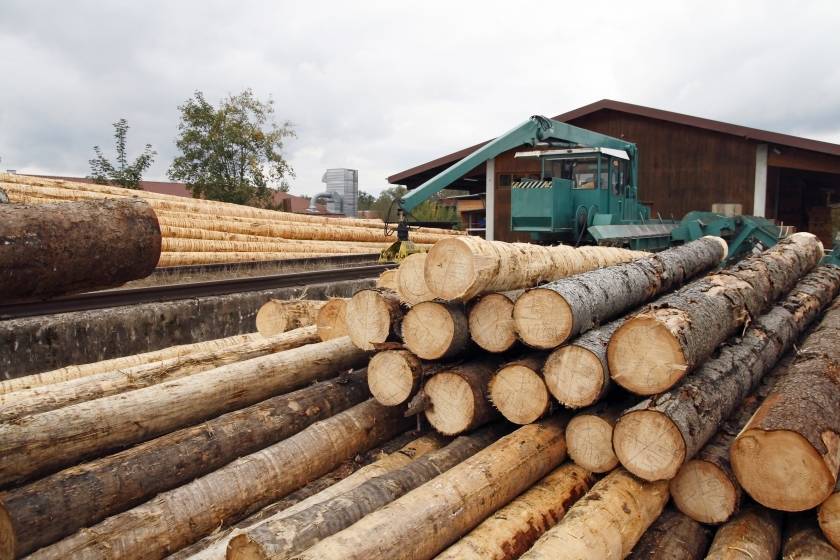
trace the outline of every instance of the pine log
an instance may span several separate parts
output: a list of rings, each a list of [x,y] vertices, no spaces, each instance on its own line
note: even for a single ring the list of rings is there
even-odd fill
[[[545,353],[536,352],[525,355],[516,360],[502,365],[493,375],[488,384],[488,395],[493,404],[505,418],[514,423],[522,425],[531,423],[535,421],[549,413],[551,401],[541,373],[546,357]]]
[[[573,505],[559,524],[545,533],[521,559],[526,560],[562,560],[566,559],[583,560],[587,559],[616,560],[627,557],[643,534],[662,512],[668,500],[667,482],[644,482],[623,469],[617,469],[595,484],[592,489]]]
[[[425,411],[426,418],[437,431],[445,435],[456,435],[473,429],[495,418],[498,414],[489,401],[487,393],[489,380],[501,363],[501,359],[489,356],[443,369],[431,377],[424,386],[424,392],[429,402],[429,407]]]
[[[492,292],[476,298],[471,304],[468,314],[468,325],[471,338],[478,346],[487,351],[497,353],[508,351],[517,343],[518,339],[513,318],[514,303],[524,290],[517,290],[506,292]]]
[[[731,445],[730,458],[737,479],[752,498],[765,506],[784,511],[801,511],[818,506],[830,496],[837,483],[840,465],[840,351],[840,297],[832,304],[817,327],[804,341],[795,360],[780,377],[773,390]]]
[[[349,335],[357,347],[364,350],[374,350],[376,344],[399,339],[403,313],[398,296],[393,292],[377,288],[358,290],[347,303],[345,311],[345,319]]]
[[[574,415],[567,426],[566,437],[570,458],[580,466],[594,473],[605,473],[614,469],[619,462],[613,449],[612,440],[614,426],[619,416],[629,405],[628,401],[611,403],[603,402],[582,410]]]
[[[563,433],[565,421],[563,417],[553,417],[522,427],[506,436],[429,482],[363,518],[350,527],[324,540],[297,556],[298,560],[426,560],[433,557],[559,465],[566,455]]]
[[[280,261],[296,259],[309,259],[335,256],[335,253],[317,252],[294,253],[288,252],[162,252],[158,264],[158,268],[218,264],[226,264],[269,261]]]
[[[718,528],[706,558],[708,560],[777,560],[781,545],[781,516],[777,513],[756,505],[750,505],[729,521]]]
[[[818,519],[819,525],[825,537],[836,549],[840,550],[840,480],[839,478],[833,493],[820,505],[818,512]]]
[[[386,289],[392,291],[397,291],[398,287],[397,274],[398,276],[398,269],[389,269],[381,273],[376,282],[376,287]]]
[[[283,300],[271,299],[259,308],[256,318],[256,329],[262,335],[268,337],[298,328],[315,324],[318,313],[326,302],[315,300]]]
[[[517,300],[513,315],[520,338],[531,347],[543,349],[555,348],[571,338],[642,304],[656,296],[674,289],[693,277],[717,266],[727,255],[727,244],[722,238],[708,236],[679,247],[672,248],[631,262],[594,270],[559,280],[528,290]]]
[[[424,275],[425,262],[427,257],[426,253],[416,253],[410,255],[400,263],[397,279],[397,286],[396,290],[402,301],[409,305],[413,305],[434,299],[435,297],[426,285]]]
[[[528,550],[538,538],[561,519],[572,504],[588,491],[594,481],[594,477],[584,469],[571,463],[566,463],[556,469],[506,506],[500,509],[470,532],[435,558],[435,560],[514,560]]]
[[[217,527],[229,524],[301,487],[335,468],[341,462],[385,441],[408,428],[411,421],[402,417],[402,411],[396,407],[383,407],[371,399],[313,425],[293,436],[260,451],[246,456],[192,482],[169,491],[129,511],[110,517],[97,525],[34,553],[31,560],[107,558],[134,559],[157,559],[190,544],[214,531]]]
[[[764,315],[757,317],[741,338],[722,348],[717,357],[705,363],[702,368],[687,377],[674,388],[658,396],[646,399],[623,414],[616,424],[613,439],[614,448],[620,461],[629,471],[647,480],[673,479],[685,461],[693,457],[716,432],[722,423],[754,388],[763,376],[793,344],[797,338],[840,290],[840,267],[821,267],[800,281],[782,302]]]
[[[426,301],[413,306],[406,314],[402,326],[402,336],[406,347],[419,357],[428,360],[443,360],[452,358],[461,354],[468,348],[470,341],[468,323],[464,306],[454,302],[446,302]]]
[[[607,355],[607,346],[611,336],[623,322],[622,318],[587,332],[569,343],[553,351],[546,360],[543,370],[546,385],[553,396],[564,406],[573,409],[593,405],[602,399],[607,393],[611,386]]]
[[[225,365],[318,342],[319,338],[314,326],[296,329],[267,338],[223,348],[190,354],[157,362],[90,375],[86,377],[12,393],[0,395],[0,423],[21,417],[150,386]]]
[[[823,254],[821,242],[812,235],[804,232],[794,234],[763,253],[743,260],[733,267],[691,283],[675,293],[662,297],[623,323],[610,339],[607,354],[612,380],[632,392],[642,395],[653,395],[667,390],[709,358],[717,346],[741,329],[750,317],[755,318],[792,287],[805,274],[817,265]]]
[[[287,559],[348,527],[369,513],[390,503],[468,458],[487,446],[504,434],[504,430],[499,426],[491,426],[480,430],[472,434],[459,437],[442,449],[430,453],[400,468],[367,481],[352,490],[290,516],[268,521],[244,535],[240,535],[231,541],[227,556],[229,560],[276,559]]]
[[[221,367],[134,391],[81,403],[19,419],[14,423],[0,424],[0,484],[47,473],[118,447],[133,444],[300,387],[313,381],[334,376],[340,371],[362,365],[366,359],[365,353],[354,346],[347,337],[335,340],[313,344]]]
[[[630,556],[629,560],[700,560],[704,558],[709,545],[711,535],[709,530],[691,518],[671,508],[667,508],[644,534]]]
[[[372,396],[381,404],[387,406],[396,406],[409,401],[419,389],[423,375],[424,365],[415,355],[406,350],[385,350],[374,355],[371,359],[368,366],[368,385]]]
[[[785,522],[785,533],[782,551],[782,560],[840,560],[840,550],[834,547],[825,539],[818,526],[811,511],[806,513],[788,516]]]
[[[42,298],[63,294],[118,286],[128,281],[147,277],[157,265],[161,250],[161,236],[157,218],[151,207],[142,201],[94,201],[35,205],[13,204],[0,204],[0,286],[3,299]]]
[[[327,301],[325,305],[320,309],[316,318],[316,325],[318,330],[318,334],[322,341],[348,336],[349,332],[347,327],[346,316],[347,299],[341,298],[334,298]]]
[[[212,239],[176,238],[162,237],[161,252],[174,253],[180,252],[187,253],[289,253],[299,254],[314,252],[336,254],[369,254],[376,253],[376,249],[366,242],[360,244],[335,242],[335,243],[321,241],[315,242],[300,241],[299,243],[292,243],[282,240],[269,238],[269,241],[241,241]],[[378,243],[374,245],[386,245]]]

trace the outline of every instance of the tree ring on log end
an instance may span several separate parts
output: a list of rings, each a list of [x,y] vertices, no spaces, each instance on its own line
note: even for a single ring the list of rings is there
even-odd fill
[[[416,253],[408,256],[400,265],[397,280],[398,292],[402,300],[411,305],[413,305],[434,299],[433,295],[426,284],[424,276],[425,263],[427,256],[425,253]]]
[[[536,288],[527,291],[520,296],[515,305],[513,314],[518,334],[525,343],[534,348],[547,349],[555,348],[564,342],[569,337],[574,319],[570,307],[564,298],[553,290],[542,288]]]
[[[738,491],[727,474],[716,465],[710,462],[701,460],[691,460],[684,465],[670,483],[671,495],[678,509],[686,515],[699,522],[707,524],[719,524],[728,520],[736,511],[738,504]]]
[[[477,274],[475,267],[473,251],[467,244],[456,238],[450,238],[437,241],[427,255],[424,273],[426,284],[429,290],[441,299],[452,300],[464,297],[475,281]]]
[[[674,477],[685,460],[686,453],[685,442],[677,426],[664,414],[651,410],[638,410],[622,415],[615,425],[613,437],[613,446],[618,459],[626,469],[637,476],[648,481],[668,480]]]
[[[346,321],[346,313],[347,299],[331,299],[320,309],[316,318],[316,324],[319,336],[322,341],[326,341],[348,335],[348,331]]]
[[[474,393],[469,383],[458,375],[446,372],[441,372],[434,376],[425,384],[424,391],[429,399],[431,407],[425,411],[427,418],[432,426],[439,432],[445,435],[456,435],[467,429],[472,422],[475,412]]]
[[[540,418],[547,410],[549,403],[549,394],[542,377],[532,369],[520,364],[513,364],[501,368],[494,376],[489,385],[489,393],[492,402],[505,418],[514,423],[522,425],[534,422]]]
[[[348,332],[354,344],[359,348],[365,350],[374,350],[374,343],[382,343],[388,340],[391,329],[391,319],[390,308],[376,290],[360,290],[347,303],[345,316]]]
[[[618,328],[611,338],[607,350],[608,365],[612,379],[627,390],[639,395],[653,395],[667,390],[685,375],[688,366],[682,349],[678,340],[665,324],[651,316],[641,315],[628,320]]]
[[[836,492],[826,500],[820,507],[818,513],[818,519],[820,527],[823,533],[832,545],[840,551],[840,492]]]
[[[507,296],[500,293],[491,293],[482,297],[474,304],[469,313],[469,328],[471,337],[478,346],[487,351],[496,353],[506,351],[512,347],[517,339],[513,316],[514,305]]]
[[[568,452],[571,459],[580,466],[589,471],[597,473],[604,473],[610,471],[618,465],[618,460],[613,450],[612,442],[613,426],[605,419],[592,414],[582,414],[574,417],[570,420],[566,431]]]
[[[591,405],[599,399],[603,392],[606,379],[602,363],[594,353],[587,349],[579,346],[570,345],[558,349],[551,354],[546,361],[543,370],[546,385],[553,396],[563,405],[570,408],[579,408]]]
[[[423,359],[430,360],[435,360],[444,356],[455,338],[455,322],[446,306],[436,302],[423,302],[412,307],[403,319],[402,332],[405,344],[414,354]]]
[[[368,386],[373,397],[381,404],[387,406],[396,406],[408,400],[413,392],[415,381],[414,371],[401,351],[384,351],[378,353],[371,358],[368,367]]]

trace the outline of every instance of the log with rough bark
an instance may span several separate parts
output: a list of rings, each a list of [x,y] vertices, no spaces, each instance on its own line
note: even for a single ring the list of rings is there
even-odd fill
[[[617,419],[632,401],[624,401],[612,403],[602,402],[582,410],[574,415],[567,426],[566,437],[570,458],[576,463],[594,473],[606,473],[618,466],[618,460],[613,449],[612,440],[613,430]]]
[[[245,456],[190,483],[161,494],[136,508],[111,517],[88,529],[34,553],[31,560],[103,558],[138,559],[161,558],[208,535],[220,526],[234,522],[334,469],[337,465],[359,453],[380,444],[410,427],[411,421],[402,417],[402,411],[397,407],[383,407],[371,399],[314,424],[295,435],[260,451]]]
[[[780,551],[781,541],[781,517],[778,513],[753,504],[747,507],[729,521],[718,528],[706,558],[708,560],[776,560]]]
[[[47,473],[118,447],[142,441],[297,388],[316,380],[329,378],[344,370],[364,364],[367,354],[356,348],[347,337],[309,345],[224,366],[171,381],[121,394],[81,403],[19,419],[13,423],[0,424],[0,484]]]
[[[471,338],[478,346],[487,351],[496,353],[508,351],[517,343],[518,339],[513,318],[514,302],[524,290],[517,290],[506,292],[492,292],[479,297],[471,303],[468,314],[468,325]]]
[[[531,347],[543,349],[555,348],[571,338],[642,304],[658,295],[672,290],[691,278],[717,266],[727,255],[727,243],[719,237],[705,237],[685,245],[669,249],[631,262],[587,272],[527,290],[516,302],[513,315],[520,338]]]
[[[1,299],[42,298],[63,294],[118,286],[128,281],[147,277],[157,265],[161,250],[161,237],[157,217],[149,205],[141,201],[93,201],[49,204],[0,204],[0,286]]]
[[[499,510],[466,535],[435,558],[435,560],[514,560],[527,551],[540,536],[562,518],[571,505],[587,492],[594,482],[594,477],[586,470],[571,463],[566,463],[553,471],[509,504]]]
[[[444,435],[456,435],[477,427],[498,416],[497,412],[489,402],[487,393],[489,380],[501,363],[501,359],[489,356],[443,369],[428,379],[423,390],[430,405],[425,411],[426,418],[435,429]]]
[[[565,421],[563,417],[553,417],[522,427],[506,436],[429,482],[363,518],[349,528],[323,540],[298,556],[298,560],[426,560],[433,557],[559,465],[566,455],[563,433]]]
[[[612,336],[607,351],[610,373],[615,382],[638,395],[653,395],[667,390],[710,357],[718,345],[741,329],[750,317],[757,317],[796,283],[798,279],[816,266],[823,255],[822,246],[816,237],[808,233],[796,233],[761,254],[748,258],[725,270],[691,283],[675,293],[662,297],[623,323]]]
[[[485,292],[504,291],[532,287],[541,282],[548,281],[609,265],[629,261],[644,255],[644,253],[609,247],[589,247],[578,249],[564,245],[550,247],[524,243],[507,243],[499,241],[487,241],[471,235],[437,241],[427,255],[425,267],[425,280],[430,291],[439,299],[467,301]]]
[[[831,545],[821,533],[812,511],[800,514],[789,515],[785,521],[784,541],[782,551],[782,560],[840,560],[840,550]]]
[[[424,275],[425,262],[427,257],[426,253],[414,253],[403,260],[398,269],[397,284],[395,290],[399,295],[402,301],[410,305],[415,305],[426,301],[430,301],[435,298],[426,285]]]
[[[381,404],[388,406],[395,406],[409,401],[419,389],[423,375],[424,365],[418,357],[406,350],[385,350],[374,355],[371,359],[368,366],[368,386],[373,397]]]
[[[834,491],[820,506],[818,512],[818,520],[820,528],[828,541],[836,548],[840,551],[840,478],[835,488]]]
[[[229,560],[274,559],[287,559],[348,527],[369,513],[395,500],[439,475],[486,447],[506,432],[501,426],[491,426],[471,434],[459,437],[441,449],[430,453],[400,468],[367,481],[352,490],[292,515],[269,521],[231,541],[227,556]]]
[[[381,273],[376,282],[376,287],[386,289],[392,291],[397,291],[398,287],[398,282],[397,278],[398,274],[398,269],[390,269]]]
[[[569,559],[580,560],[592,558],[603,560],[616,560],[627,557],[643,534],[662,512],[668,500],[667,482],[646,482],[619,468],[597,482],[587,494],[573,505],[559,524],[545,533],[521,559],[526,560],[558,560]]]
[[[320,309],[316,318],[316,323],[318,334],[322,341],[343,337],[348,335],[348,330],[346,320],[346,315],[347,299],[341,298],[334,298],[327,301],[324,306]]]
[[[611,385],[607,356],[607,346],[611,336],[623,322],[622,318],[587,332],[569,343],[553,351],[546,360],[543,370],[546,385],[553,396],[564,406],[575,409],[593,405],[602,399],[607,393]]]
[[[318,342],[318,337],[315,326],[308,326],[254,341],[202,352],[198,352],[157,362],[90,375],[82,378],[2,395],[0,395],[0,422],[67,406],[149,386],[225,365]]]
[[[525,355],[514,361],[506,363],[499,368],[492,377],[488,385],[489,398],[493,404],[505,418],[516,424],[529,424],[548,414],[551,403],[549,394],[542,376],[540,372],[547,356],[545,353],[536,352]]]
[[[616,424],[613,439],[614,449],[622,464],[633,473],[647,480],[672,479],[686,460],[692,458],[717,431],[721,424],[793,344],[797,338],[840,290],[840,267],[821,267],[800,281],[781,302],[764,315],[758,316],[742,336],[720,350],[717,357],[705,363],[699,370],[688,376],[672,389],[655,397],[646,399],[623,414]]]
[[[463,305],[455,302],[446,302],[426,301],[413,306],[406,314],[402,324],[402,336],[406,347],[419,357],[428,360],[443,360],[455,357],[461,354],[469,347],[470,339],[465,309]]]
[[[831,495],[837,482],[840,465],[840,351],[840,297],[830,307],[815,330],[809,334],[799,349],[797,357],[781,376],[775,386],[731,446],[730,459],[735,474],[742,487],[757,501],[765,506],[784,511],[803,511],[817,506]]]
[[[345,320],[349,335],[356,346],[364,350],[374,350],[376,344],[399,339],[403,312],[399,299],[396,293],[384,289],[372,288],[357,291],[347,303],[345,310]]]
[[[256,329],[262,335],[268,337],[298,328],[315,324],[318,313],[326,302],[315,300],[283,300],[271,299],[259,308],[256,318]]]
[[[704,558],[710,542],[711,536],[710,530],[688,516],[668,507],[644,534],[630,556],[629,560],[700,560]]]

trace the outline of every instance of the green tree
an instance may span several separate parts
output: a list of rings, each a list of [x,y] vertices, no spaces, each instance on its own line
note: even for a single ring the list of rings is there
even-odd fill
[[[418,205],[410,212],[409,221],[429,221],[446,222],[458,225],[460,221],[457,211],[454,207],[442,204],[437,198],[431,198]],[[390,222],[397,222],[397,205],[395,201],[405,195],[407,191],[402,185],[384,189],[373,204],[371,209],[377,212],[380,217]]]
[[[94,146],[95,158],[89,160],[91,172],[88,178],[100,184],[106,184],[117,185],[133,189],[139,189],[143,174],[151,165],[157,152],[153,150],[151,144],[146,144],[143,153],[135,159],[133,163],[129,164],[126,152],[126,137],[129,126],[124,118],[113,124],[115,131],[114,135],[116,155],[116,165],[112,164],[103,154],[99,146]]]
[[[357,209],[361,211],[370,210],[372,209],[376,199],[373,195],[363,191],[359,191],[357,201]]]
[[[263,101],[256,98],[252,90],[248,89],[237,95],[230,95],[221,102],[218,108],[212,107],[200,90],[179,107],[181,118],[176,145],[180,151],[168,171],[170,179],[184,181],[194,197],[258,206],[269,206],[274,189],[268,184],[279,183],[279,191],[288,192],[287,178],[294,177],[294,171],[282,154],[284,139],[295,135],[291,122],[277,124],[274,119],[273,100]]]

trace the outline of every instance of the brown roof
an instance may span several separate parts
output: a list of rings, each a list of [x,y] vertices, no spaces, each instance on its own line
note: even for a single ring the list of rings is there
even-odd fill
[[[684,125],[742,137],[742,138],[784,146],[792,147],[831,155],[840,156],[840,145],[836,144],[717,121],[608,99],[601,100],[554,117],[558,121],[567,122],[601,110],[612,110]],[[398,173],[387,178],[389,183],[396,184],[411,176],[460,160],[491,140],[487,140]]]

